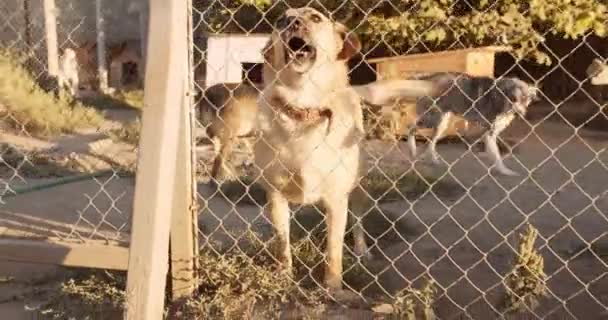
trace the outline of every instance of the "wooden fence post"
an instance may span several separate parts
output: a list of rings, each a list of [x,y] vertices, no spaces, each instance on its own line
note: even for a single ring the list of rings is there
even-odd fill
[[[32,49],[31,25],[30,12],[30,0],[23,0],[23,9],[24,31],[24,39],[27,46],[27,50],[28,54],[31,53]]]
[[[171,299],[176,300],[190,296],[196,287],[196,279],[195,274],[197,247],[197,209],[195,204],[196,180],[193,173],[194,163],[192,148],[193,139],[191,127],[191,99],[185,99],[180,109],[182,117],[177,156],[177,168],[174,195],[181,195],[173,204],[170,241],[171,251],[172,291]],[[189,89],[190,85],[186,85],[184,89]]]
[[[183,1],[175,0],[150,0],[150,14],[148,52],[155,52],[149,58],[146,65],[144,109],[142,119],[142,126],[134,203],[126,296],[125,319],[132,320],[138,319],[159,320],[163,318],[166,279],[168,268],[169,232],[171,221],[171,212],[175,208],[174,201],[183,201],[188,198],[184,195],[174,195],[177,172],[177,160],[180,126],[182,122],[182,113],[177,111],[184,102],[184,88],[187,71],[184,61],[188,57],[187,40],[187,7]]]
[[[197,199],[195,167],[196,159],[196,154],[191,151],[194,140],[192,129],[195,123],[192,112],[193,72],[192,68],[193,64],[191,51],[192,41],[191,0],[186,0],[188,10],[187,31],[183,38],[187,41],[188,58],[183,61],[188,72],[184,80],[184,99],[180,109],[182,117],[178,149],[178,169],[175,186],[175,194],[182,195],[181,201],[174,201],[171,229],[170,243],[171,247],[172,299],[177,300],[190,296],[196,288],[197,283],[196,278],[196,256],[198,252],[198,227],[196,199]]]
[[[97,47],[98,76],[99,82],[99,86],[102,93],[107,93],[108,87],[108,72],[106,54],[106,48],[105,25],[105,19],[103,13],[103,0],[95,0],[96,18],[96,25]]]
[[[59,60],[58,45],[57,28],[55,0],[44,0],[43,4],[44,10],[45,29],[47,50],[47,60],[48,72],[51,77],[57,77],[59,74]]]

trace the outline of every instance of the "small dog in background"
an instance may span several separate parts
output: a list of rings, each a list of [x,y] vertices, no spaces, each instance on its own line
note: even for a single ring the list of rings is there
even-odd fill
[[[436,147],[437,142],[444,137],[450,123],[455,116],[459,116],[465,119],[468,124],[475,124],[482,128],[485,136],[484,142],[487,154],[493,158],[494,166],[499,173],[510,176],[515,176],[519,174],[505,166],[497,142],[498,136],[509,126],[516,116],[524,117],[530,104],[538,99],[538,89],[534,86],[530,85],[519,79],[511,77],[505,77],[496,79],[489,77],[474,77],[463,74],[451,73],[441,73],[421,78],[434,83],[438,90],[436,95],[419,99],[416,105],[417,118],[415,124],[409,129],[408,142],[412,158],[416,160],[417,150],[415,137],[416,127],[434,128],[434,133],[424,156],[430,155],[432,162],[436,164],[440,162]]]
[[[60,58],[58,81],[60,88],[66,90],[71,96],[75,97],[79,97],[80,90],[79,71],[79,64],[77,58],[76,51],[71,48],[66,48]]]

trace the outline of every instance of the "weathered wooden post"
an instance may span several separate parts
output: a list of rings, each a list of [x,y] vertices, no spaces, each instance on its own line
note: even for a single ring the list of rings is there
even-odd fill
[[[108,92],[108,71],[106,57],[106,48],[105,25],[105,20],[103,14],[103,0],[96,0],[95,4],[96,14],[96,23],[97,45],[97,51],[98,73],[99,85],[101,92],[106,93]]]
[[[57,77],[59,74],[59,59],[57,29],[57,23],[56,19],[57,11],[55,5],[55,0],[44,0],[43,4],[44,12],[45,28],[47,51],[47,64],[48,72],[51,77]]]
[[[183,210],[189,207],[191,203],[190,195],[174,192],[186,188],[179,183],[188,183],[183,171],[184,163],[178,163],[191,155],[177,145],[184,142],[184,124],[188,119],[182,109],[175,106],[186,106],[188,45],[187,31],[188,7],[184,1],[174,0],[151,0],[148,50],[153,53],[150,63],[146,64],[144,110],[142,118],[142,125],[134,202],[126,295],[125,319],[130,320],[140,319],[153,320],[163,320],[164,302],[169,261],[169,241],[172,216],[176,210]],[[178,212],[184,215],[188,212]]]

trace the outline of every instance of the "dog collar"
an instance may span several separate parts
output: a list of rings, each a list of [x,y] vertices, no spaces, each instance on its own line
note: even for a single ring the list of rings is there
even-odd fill
[[[316,122],[326,118],[331,122],[332,115],[332,111],[327,108],[297,108],[293,106],[288,103],[280,97],[276,96],[271,99],[270,104],[272,106],[290,118],[297,121],[304,122]]]

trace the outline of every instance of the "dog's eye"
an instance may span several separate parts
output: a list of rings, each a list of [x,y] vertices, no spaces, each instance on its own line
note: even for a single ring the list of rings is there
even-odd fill
[[[318,15],[317,14],[313,14],[310,18],[313,23],[317,23],[321,22],[322,18]]]

